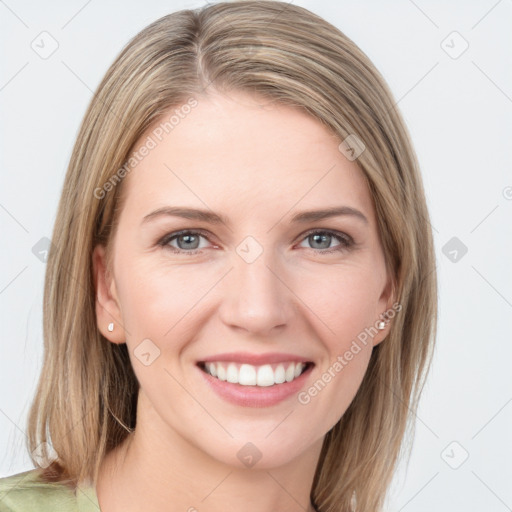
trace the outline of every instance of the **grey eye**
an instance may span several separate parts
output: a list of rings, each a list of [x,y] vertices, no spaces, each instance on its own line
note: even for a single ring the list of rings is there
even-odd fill
[[[199,246],[199,236],[195,235],[187,234],[182,234],[184,235],[179,235],[176,239],[178,246],[178,248],[183,249],[197,249]]]
[[[313,248],[320,249],[324,249],[329,248],[333,237],[329,234],[313,234],[308,236],[308,239],[312,242]]]

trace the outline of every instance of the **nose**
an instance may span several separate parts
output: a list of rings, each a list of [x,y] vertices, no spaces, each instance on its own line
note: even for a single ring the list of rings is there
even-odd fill
[[[284,327],[290,320],[293,310],[293,293],[286,285],[286,280],[282,268],[277,263],[265,250],[255,261],[249,263],[237,256],[234,261],[234,268],[223,281],[224,288],[219,313],[223,322],[231,328],[240,329],[263,337],[275,334],[273,331]]]

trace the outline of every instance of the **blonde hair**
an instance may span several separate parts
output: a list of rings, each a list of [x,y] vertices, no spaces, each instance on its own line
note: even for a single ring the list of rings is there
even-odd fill
[[[75,485],[84,480],[96,481],[102,458],[135,428],[138,386],[125,345],[112,344],[101,335],[96,324],[92,252],[97,243],[106,245],[108,254],[122,206],[123,179],[107,193],[97,193],[125,164],[139,138],[168,110],[206,92],[209,86],[219,91],[242,90],[300,109],[316,118],[344,141],[351,134],[366,147],[356,160],[365,176],[374,202],[386,263],[402,308],[393,320],[388,337],[373,349],[367,372],[352,403],[336,425],[326,434],[311,492],[311,501],[320,512],[349,511],[355,493],[358,511],[381,510],[407,436],[414,434],[414,416],[431,361],[437,325],[437,285],[433,239],[419,167],[405,126],[386,83],[365,54],[337,28],[306,9],[283,2],[266,0],[225,2],[170,14],[149,25],[129,42],[106,73],[87,110],[74,147],[60,199],[47,266],[44,293],[44,363],[28,421],[28,448],[31,453],[39,446],[39,457],[30,456],[36,467],[46,467],[45,478]],[[59,458],[52,462],[46,442],[54,448]]]

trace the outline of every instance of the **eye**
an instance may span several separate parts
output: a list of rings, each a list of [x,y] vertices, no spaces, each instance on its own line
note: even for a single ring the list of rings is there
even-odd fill
[[[306,233],[304,240],[313,245],[312,249],[316,250],[317,248],[320,254],[328,254],[349,249],[354,243],[353,239],[350,236],[343,233],[329,230],[316,230]],[[333,247],[330,245],[333,239],[338,241],[339,243]]]
[[[308,248],[320,254],[328,254],[348,250],[354,243],[353,239],[347,234],[335,231],[317,229],[309,232],[302,236],[304,241],[307,241],[314,246]],[[205,232],[196,230],[182,230],[184,231],[174,232],[164,236],[158,243],[159,246],[169,249],[174,253],[192,255],[200,253],[202,249],[206,248],[208,245],[200,245],[201,238],[209,241],[208,237]],[[331,245],[332,240],[337,240],[338,244],[333,247]]]
[[[186,253],[191,255],[200,252],[200,249],[205,247],[199,245],[201,238],[208,239],[203,233],[199,231],[186,230],[167,235],[158,242],[159,245],[170,249],[177,253]],[[179,246],[177,247],[171,244],[171,242],[175,242]]]

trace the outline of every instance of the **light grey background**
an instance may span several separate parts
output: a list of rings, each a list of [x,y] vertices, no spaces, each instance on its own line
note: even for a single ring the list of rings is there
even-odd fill
[[[512,104],[512,1],[450,1],[299,1],[295,3],[310,9],[340,28],[365,51],[388,81],[407,123],[420,160],[435,235],[440,291],[439,337],[433,368],[418,412],[416,439],[409,467],[402,464],[393,485],[388,511],[512,511],[512,388],[511,384],[512,280],[512,184],[511,161]],[[42,296],[45,265],[31,250],[44,237],[50,237],[65,171],[81,119],[95,89],[114,58],[131,37],[155,19],[176,10],[203,6],[203,1],[102,2],[77,0],[48,2],[0,0],[0,39],[3,47],[0,81],[1,160],[0,217],[2,240],[0,284],[1,345],[0,368],[0,477],[32,468],[24,445],[26,416],[42,360]],[[47,31],[59,44],[55,52],[44,60],[30,45],[51,49],[51,39],[42,32]],[[460,250],[460,242],[468,248],[465,255]]]

